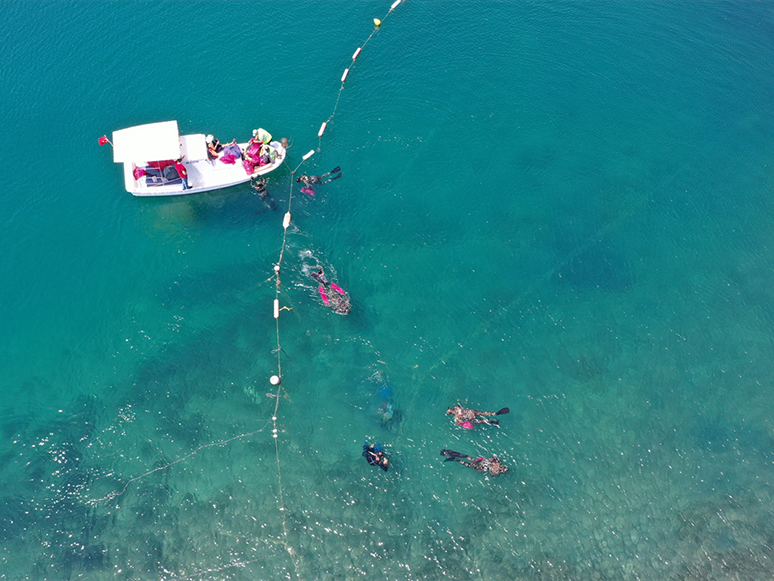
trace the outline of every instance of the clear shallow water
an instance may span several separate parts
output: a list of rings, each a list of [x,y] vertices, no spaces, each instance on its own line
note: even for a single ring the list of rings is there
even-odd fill
[[[13,172],[5,182],[2,232],[2,399],[0,405],[0,579],[355,579],[710,579],[771,577],[772,376],[772,217],[772,10],[766,5],[609,4],[435,3],[414,1],[401,5],[357,59],[320,152],[303,169],[318,174],[340,164],[345,175],[310,198],[294,197],[282,293],[283,386],[277,452],[267,422],[275,408],[267,378],[276,371],[271,272],[281,244],[281,219],[243,189],[169,200],[139,200],[123,192],[120,169],[95,139],[117,128],[175,118],[183,129],[241,138],[257,125],[293,139],[294,164],[316,144],[316,131],[334,107],[341,73],[389,3],[2,3],[7,59],[0,68],[5,130],[13,139],[52,146],[45,163]],[[319,261],[354,298],[354,312],[344,319],[321,307],[306,272]],[[454,429],[442,412],[457,400],[484,409],[512,408],[499,429]],[[439,449],[500,454],[512,471],[497,480],[440,460]],[[395,468],[386,474],[370,469],[359,455],[366,437],[388,445]],[[391,429],[380,427],[376,411],[383,382],[389,381],[403,419]],[[287,207],[290,172],[272,173],[268,186],[281,208]]]

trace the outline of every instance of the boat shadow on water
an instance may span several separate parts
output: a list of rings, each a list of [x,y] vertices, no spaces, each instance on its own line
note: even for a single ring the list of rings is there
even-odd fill
[[[273,216],[278,215],[282,201],[271,192],[282,190],[278,182],[276,185],[268,184],[262,192],[256,192],[248,185],[240,185],[220,191],[204,193],[186,197],[168,197],[151,200],[147,199],[138,201],[143,206],[140,210],[146,231],[153,235],[165,234],[175,237],[195,231],[208,229],[239,230],[263,224],[271,220]]]

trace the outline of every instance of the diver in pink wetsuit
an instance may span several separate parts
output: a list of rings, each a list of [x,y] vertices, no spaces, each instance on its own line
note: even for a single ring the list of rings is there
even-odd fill
[[[330,307],[338,314],[346,315],[350,313],[351,307],[350,299],[346,292],[334,283],[329,283],[326,278],[322,268],[317,271],[310,274],[311,277],[319,283],[318,290],[325,305]]]

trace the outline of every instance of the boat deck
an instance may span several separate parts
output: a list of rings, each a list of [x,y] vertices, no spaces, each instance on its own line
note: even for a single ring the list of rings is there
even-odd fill
[[[172,181],[149,178],[145,176],[135,180],[133,170],[137,167],[145,168],[148,164],[134,163],[124,163],[124,169],[126,189],[136,196],[168,196],[190,194],[220,189],[247,182],[253,177],[266,174],[278,168],[284,161],[286,152],[279,142],[272,142],[271,146],[276,153],[276,158],[272,163],[256,168],[255,172],[250,175],[246,174],[241,159],[237,159],[235,164],[225,164],[220,159],[212,160],[208,159],[183,163],[188,172],[189,189],[183,190],[182,181],[178,179]],[[239,144],[243,152],[248,144]]]

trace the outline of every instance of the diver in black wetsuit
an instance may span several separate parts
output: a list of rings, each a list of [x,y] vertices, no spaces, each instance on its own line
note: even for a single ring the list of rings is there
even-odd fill
[[[304,174],[295,179],[299,183],[303,183],[305,187],[302,187],[300,191],[314,197],[315,191],[312,185],[319,185],[326,184],[341,177],[341,168],[337,166],[336,168],[320,176],[311,176]],[[336,172],[340,172],[336,176],[328,179],[323,179]]]
[[[297,183],[302,183],[307,186],[314,185],[318,185],[326,184],[332,181],[341,177],[341,168],[337,166],[337,167],[330,171],[320,176],[310,176],[303,174],[296,179]],[[326,180],[322,179],[327,177],[337,172],[340,172],[336,176]]]
[[[382,468],[382,470],[387,471],[390,463],[384,453],[382,446],[378,444],[369,444],[366,442],[363,446],[363,452],[362,454],[370,465],[374,466],[378,466]]]
[[[263,203],[272,211],[276,211],[277,207],[271,195],[266,190],[266,180],[261,176],[259,176],[251,179],[250,183],[253,190],[260,198]]]

